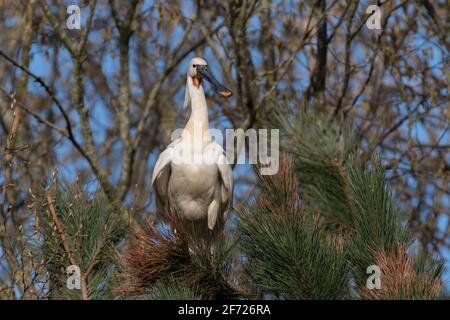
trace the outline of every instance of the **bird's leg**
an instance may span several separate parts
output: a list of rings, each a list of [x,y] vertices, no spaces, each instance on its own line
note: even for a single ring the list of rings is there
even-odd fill
[[[209,250],[210,257],[213,257],[215,253],[215,242],[213,238],[214,238],[214,231],[208,229],[207,243],[207,247]]]
[[[216,246],[213,244],[211,244],[209,248],[209,252],[211,257],[213,257],[215,254],[216,250]]]

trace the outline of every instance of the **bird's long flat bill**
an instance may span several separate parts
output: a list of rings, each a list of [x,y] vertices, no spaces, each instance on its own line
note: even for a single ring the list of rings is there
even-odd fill
[[[209,71],[206,65],[198,65],[197,68],[197,72],[212,85],[213,89],[220,95],[224,97],[229,97],[233,95],[232,91],[227,88],[215,79]]]

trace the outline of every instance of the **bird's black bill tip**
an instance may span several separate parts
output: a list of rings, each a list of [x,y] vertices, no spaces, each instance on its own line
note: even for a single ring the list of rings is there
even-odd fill
[[[216,91],[220,96],[225,97],[229,97],[233,95],[232,91],[227,88],[214,78],[215,77],[211,74],[206,66],[197,66],[198,73],[202,76],[201,77],[208,81],[212,86],[215,92]]]

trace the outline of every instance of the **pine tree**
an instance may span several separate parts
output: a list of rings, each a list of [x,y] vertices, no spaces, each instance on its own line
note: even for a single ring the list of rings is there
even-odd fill
[[[237,212],[222,237],[214,254],[192,240],[176,217],[171,216],[168,223],[149,221],[142,231],[123,225],[120,215],[101,193],[89,193],[80,186],[62,187],[56,183],[36,197],[36,238],[32,248],[44,265],[38,277],[44,284],[45,297],[71,299],[241,299],[254,298],[277,299],[435,299],[440,297],[443,289],[441,278],[443,263],[434,257],[424,254],[415,242],[387,183],[381,159],[375,153],[368,161],[363,159],[353,134],[344,124],[331,121],[308,109],[279,115],[277,122],[283,133],[283,150],[278,173],[272,176],[261,175],[257,167],[257,192],[245,203],[235,204]],[[63,279],[68,265],[79,265],[81,272],[81,290],[68,290]],[[380,269],[381,289],[367,288],[367,270],[371,265]]]

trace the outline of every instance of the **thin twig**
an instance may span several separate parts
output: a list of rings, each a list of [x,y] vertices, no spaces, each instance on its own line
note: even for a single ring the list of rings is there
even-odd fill
[[[89,299],[88,295],[86,278],[81,270],[80,266],[73,255],[73,252],[68,242],[61,223],[60,219],[59,219],[53,204],[53,200],[48,190],[46,190],[46,196],[50,214],[51,218],[55,225],[57,232],[61,239],[62,244],[68,256],[70,263],[79,267],[80,269],[80,282],[82,297],[85,301]]]

